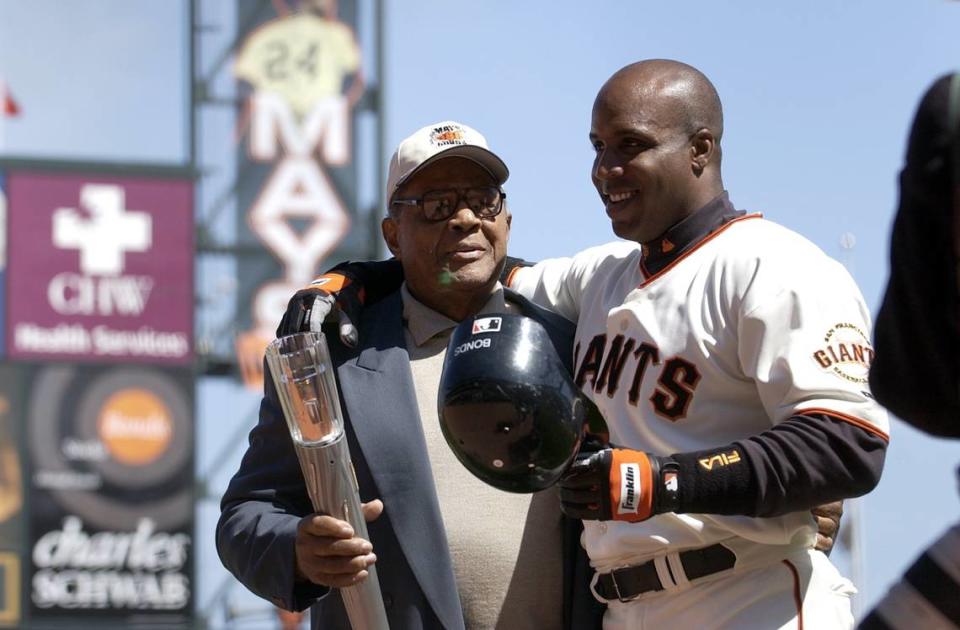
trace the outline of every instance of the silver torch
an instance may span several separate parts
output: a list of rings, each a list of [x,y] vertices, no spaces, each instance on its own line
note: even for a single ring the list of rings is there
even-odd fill
[[[358,537],[369,539],[361,508],[361,502],[347,442],[334,372],[324,335],[307,331],[272,340],[266,350],[266,358],[301,467],[314,509],[349,523]],[[369,577],[360,584],[339,589],[353,630],[389,630],[375,566],[369,566]]]

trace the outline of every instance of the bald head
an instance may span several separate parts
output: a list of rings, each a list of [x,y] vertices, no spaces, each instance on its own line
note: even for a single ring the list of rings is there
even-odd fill
[[[686,64],[669,60],[647,60],[624,67],[608,79],[597,94],[592,113],[590,139],[596,153],[592,174],[593,182],[605,204],[615,232],[621,237],[643,243],[649,242],[723,192],[719,142],[723,132],[722,107],[715,88],[701,72]]]
[[[715,87],[705,75],[694,67],[678,61],[663,59],[654,59],[637,62],[624,67],[612,75],[598,93],[597,100],[608,97],[631,98],[638,102],[643,101],[658,100],[670,104],[664,110],[671,114],[670,119],[661,122],[685,129],[690,135],[704,128],[711,132],[719,146],[723,131],[723,117],[721,101]]]

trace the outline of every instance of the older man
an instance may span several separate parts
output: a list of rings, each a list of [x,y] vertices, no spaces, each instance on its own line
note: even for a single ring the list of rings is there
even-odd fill
[[[358,322],[362,341],[355,350],[331,341],[360,491],[370,523],[370,541],[356,538],[346,523],[313,512],[271,383],[267,383],[259,424],[250,435],[250,446],[223,499],[216,544],[224,564],[252,591],[287,609],[300,610],[312,604],[313,627],[348,628],[340,599],[328,591],[367,578],[367,567],[375,561],[391,628],[588,628],[596,625],[598,608],[589,596],[585,569],[578,574],[576,522],[563,520],[555,490],[531,496],[507,494],[485,486],[461,467],[443,439],[437,419],[436,393],[448,336],[459,320],[483,312],[519,312],[544,323],[563,358],[571,357],[572,324],[499,286],[511,221],[502,187],[509,172],[479,133],[460,123],[442,122],[421,129],[402,142],[390,162],[387,186],[388,215],[381,226],[387,245],[403,266],[406,284],[364,312]]]

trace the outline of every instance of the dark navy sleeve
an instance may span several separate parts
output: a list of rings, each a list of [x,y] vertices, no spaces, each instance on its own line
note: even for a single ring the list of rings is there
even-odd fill
[[[264,364],[265,394],[261,404],[259,421],[250,434],[248,447],[238,471],[232,479],[221,501],[221,514],[216,527],[216,549],[225,567],[252,592],[287,610],[302,610],[330,592],[329,588],[296,579],[295,566],[295,539],[299,520],[313,511],[294,448],[279,403],[269,369]]]
[[[887,443],[886,437],[849,422],[823,414],[796,415],[765,432],[720,448],[672,455],[679,465],[678,512],[740,515],[770,517],[796,511],[808,510],[818,505],[865,494],[877,486],[883,466]]]
[[[363,304],[369,305],[377,302],[399,289],[405,278],[401,262],[394,257],[383,261],[345,261],[333,267],[328,272],[337,272],[349,278],[363,287],[364,295]],[[517,269],[534,264],[519,258],[506,256],[500,278],[505,286],[509,286],[509,278]]]
[[[399,289],[405,278],[402,265],[395,257],[381,261],[346,261],[335,266],[326,273],[337,272],[349,278],[363,287],[364,295],[363,304],[370,305],[375,303]]]

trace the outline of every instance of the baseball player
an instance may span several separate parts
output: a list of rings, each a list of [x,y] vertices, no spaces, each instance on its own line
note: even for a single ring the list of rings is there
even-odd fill
[[[595,100],[590,137],[596,151],[592,177],[616,235],[627,240],[593,248],[571,257],[514,268],[507,278],[512,288],[576,322],[575,381],[605,414],[613,447],[580,460],[560,483],[565,512],[586,520],[582,541],[596,571],[593,593],[608,605],[605,629],[658,627],[845,628],[853,625],[849,598],[856,591],[815,547],[815,523],[808,510],[817,504],[867,493],[878,482],[888,441],[887,415],[869,393],[867,375],[872,355],[869,314],[858,289],[844,268],[796,233],[733,207],[721,179],[722,107],[714,87],[701,72],[677,61],[655,60],[629,65],[609,78]]]
[[[849,597],[855,590],[814,547],[814,526],[807,509],[821,502],[864,494],[878,482],[888,438],[888,417],[870,395],[866,377],[873,352],[869,339],[869,312],[847,271],[802,237],[759,216],[735,210],[723,188],[720,169],[721,104],[714,88],[700,72],[676,61],[654,60],[628,66],[610,77],[595,100],[590,137],[596,151],[592,177],[617,235],[629,241],[604,245],[569,258],[516,269],[510,286],[576,322],[575,379],[606,416],[613,447],[578,463],[560,484],[565,510],[586,520],[583,541],[597,574],[593,590],[609,604],[605,628],[636,628],[671,623],[678,627],[852,627]]]

